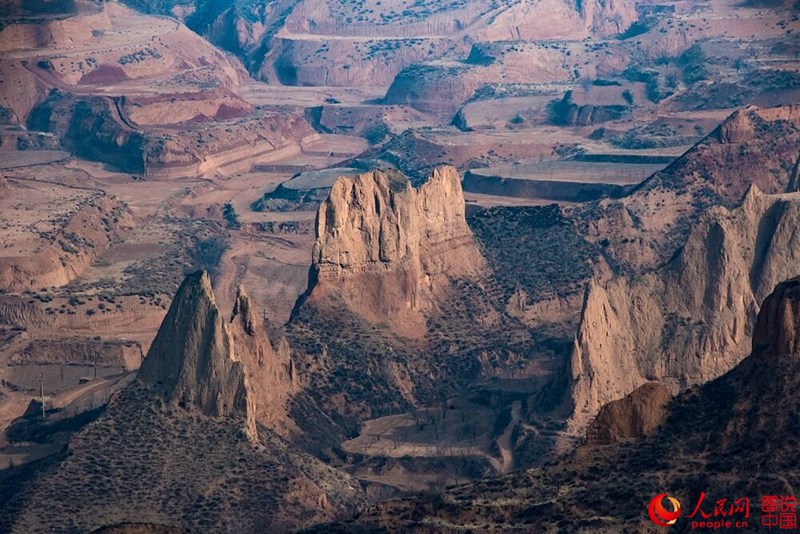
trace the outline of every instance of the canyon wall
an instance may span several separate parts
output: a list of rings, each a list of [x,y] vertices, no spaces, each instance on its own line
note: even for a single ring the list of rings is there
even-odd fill
[[[608,402],[621,398],[646,382],[656,380],[669,387],[673,392],[714,379],[734,367],[748,353],[757,311],[770,290],[780,281],[800,274],[800,240],[794,230],[800,221],[800,194],[765,195],[752,185],[741,206],[730,210],[720,206],[708,209],[694,225],[684,246],[673,260],[662,268],[638,277],[619,277],[604,283],[594,281],[587,289],[581,321],[572,352],[570,397],[573,406],[572,423],[575,428],[583,426]]]

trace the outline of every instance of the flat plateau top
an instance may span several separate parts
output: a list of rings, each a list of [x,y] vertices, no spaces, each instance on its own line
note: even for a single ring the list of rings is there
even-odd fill
[[[506,179],[592,183],[604,183],[622,185],[636,184],[666,167],[667,163],[634,163],[567,161],[543,161],[545,162],[498,166],[470,170],[472,174],[485,177],[497,177]]]

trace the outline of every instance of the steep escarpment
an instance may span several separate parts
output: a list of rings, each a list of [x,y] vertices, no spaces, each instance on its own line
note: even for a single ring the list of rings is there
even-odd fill
[[[326,432],[340,435],[355,432],[363,420],[415,409],[459,392],[466,386],[495,378],[523,377],[541,370],[528,326],[507,310],[503,289],[483,257],[465,219],[465,205],[457,173],[450,167],[435,170],[428,181],[415,189],[406,178],[395,173],[377,171],[338,180],[319,210],[308,292],[295,309],[287,328],[287,337],[296,355],[298,381],[310,395],[293,403],[292,416],[306,430],[309,421],[315,421],[313,432],[326,427]]]
[[[572,216],[582,233],[589,241],[608,244],[604,248],[606,257],[623,272],[639,272],[665,264],[685,242],[695,220],[710,206],[720,205],[730,208],[737,206],[752,184],[767,194],[782,193],[790,189],[800,147],[800,106],[790,105],[771,108],[749,107],[734,113],[715,130],[665,169],[647,179],[625,197],[618,200],[605,200],[573,209]]]
[[[20,474],[4,472],[0,492],[0,528],[5,532],[88,532],[108,526],[129,523],[205,531],[286,531],[342,516],[363,503],[364,497],[357,480],[291,447],[270,428],[255,425],[256,404],[276,398],[255,398],[264,389],[251,389],[249,379],[265,376],[262,368],[249,373],[247,366],[254,354],[247,354],[263,340],[246,295],[241,291],[234,320],[238,324],[229,328],[216,306],[208,273],[191,274],[182,284],[138,374],[137,380],[113,397],[104,413],[73,437],[64,453]],[[242,339],[240,350],[234,347],[231,331]],[[12,480],[13,493],[4,493],[6,479]],[[245,355],[249,362],[237,361],[236,355]]]
[[[647,192],[659,188],[686,189],[705,204],[720,204],[730,207],[737,204],[752,183],[767,194],[784,192],[798,154],[797,148],[800,137],[800,105],[789,105],[769,108],[750,106],[735,112],[729,117],[705,139],[674,164],[641,184],[638,192]]]
[[[622,98],[616,100],[610,98],[611,102],[604,102],[586,103],[576,100],[574,91],[570,90],[566,92],[563,98],[559,101],[555,101],[551,106],[551,120],[554,124],[573,126],[588,126],[619,119],[629,112],[630,105]]]
[[[53,92],[39,105],[31,111],[28,123],[30,129],[53,133],[59,136],[63,147],[80,157],[108,163],[128,172],[144,174],[146,165],[144,156],[148,142],[146,135],[115,118],[116,111],[111,101],[101,97],[78,97],[65,93]]]
[[[108,163],[123,171],[161,178],[168,178],[230,172],[249,171],[254,162],[279,151],[301,154],[301,143],[317,140],[318,135],[299,113],[259,111],[240,117],[247,109],[215,102],[213,95],[183,110],[181,105],[171,102],[172,97],[141,99],[111,99],[99,96],[80,96],[56,92],[32,111],[29,121],[29,128],[58,134],[64,147],[80,157]],[[138,125],[133,119],[153,121],[152,115],[169,117],[164,123],[186,119],[181,124],[169,124],[169,129],[160,129],[158,125]],[[209,116],[197,115],[202,107],[209,107]],[[126,106],[130,106],[134,113],[128,114]],[[194,96],[185,96],[190,102]]]
[[[436,169],[425,184],[415,189],[406,178],[379,171],[363,174],[353,178],[341,178],[334,184],[329,197],[319,208],[316,226],[317,239],[313,251],[308,300],[317,302],[334,292],[350,309],[372,322],[392,321],[399,332],[414,337],[416,328],[423,328],[425,313],[434,310],[450,279],[476,277],[484,270],[485,264],[465,219],[465,207],[459,176],[453,167]]]
[[[213,120],[203,124],[201,128],[187,126],[185,130],[165,135],[160,132],[153,136],[145,151],[145,174],[159,177],[210,175],[249,171],[255,162],[280,155],[285,156],[291,154],[299,155],[303,144],[320,138],[300,113],[260,111],[238,120]]]
[[[694,226],[686,243],[676,257],[662,269],[633,278],[617,278],[604,283],[592,283],[588,288],[572,355],[571,380],[572,423],[578,428],[587,423],[604,404],[622,397],[648,381],[659,380],[673,391],[716,378],[735,366],[747,353],[759,304],[778,281],[800,274],[797,266],[800,243],[794,230],[800,221],[800,198],[797,194],[765,195],[753,185],[740,207],[730,210],[720,206],[708,210]]]

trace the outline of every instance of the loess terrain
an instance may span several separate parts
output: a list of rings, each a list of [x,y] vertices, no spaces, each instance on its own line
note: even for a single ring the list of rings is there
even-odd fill
[[[652,532],[645,506],[654,495],[669,491],[686,507],[704,491],[714,499],[792,493],[797,485],[797,333],[800,181],[800,12],[795,1],[696,0],[667,3],[598,0],[231,0],[0,0],[0,532],[365,531]]]

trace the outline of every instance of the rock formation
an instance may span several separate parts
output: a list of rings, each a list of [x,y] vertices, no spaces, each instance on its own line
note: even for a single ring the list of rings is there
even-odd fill
[[[688,516],[699,501],[703,515],[711,515],[720,498],[729,502],[749,497],[751,509],[727,513],[738,520],[761,521],[764,512],[758,508],[757,496],[789,494],[800,480],[797,469],[797,409],[800,399],[800,277],[779,284],[765,301],[757,319],[750,355],[724,376],[679,395],[666,406],[662,427],[648,436],[607,446],[597,443],[578,449],[572,456],[553,466],[452,488],[443,497],[395,499],[363,511],[351,521],[317,529],[321,532],[386,531],[423,532],[446,522],[450,532],[476,529],[490,521],[494,527],[517,531],[578,531],[649,532],[654,528],[647,512],[647,502],[660,493],[668,492],[683,504],[684,512],[675,526],[681,531],[689,529],[692,521]],[[653,415],[666,400],[663,389],[650,384],[604,410],[604,419],[614,412],[625,417],[646,411],[645,395],[650,399]],[[655,423],[657,418],[642,419]]]
[[[184,407],[189,406],[197,407],[204,414],[215,417],[230,416],[245,420],[245,429],[255,439],[254,399],[249,388],[244,363],[236,361],[231,335],[217,307],[212,291],[210,276],[203,271],[189,276],[181,285],[138,373],[138,380],[160,392],[168,403]]]
[[[664,420],[667,413],[667,405],[672,396],[670,390],[662,384],[655,382],[650,382],[641,386],[622,399],[610,402],[602,408],[595,419],[588,428],[587,435],[587,442],[593,445],[620,442],[626,440],[645,437],[655,430]]]
[[[287,336],[296,357],[299,379],[308,396],[293,401],[293,413],[301,413],[295,419],[304,431],[342,437],[357,430],[364,420],[394,414],[427,405],[483,379],[523,376],[530,364],[531,334],[525,325],[507,312],[501,289],[465,221],[465,205],[457,172],[450,166],[434,170],[428,181],[416,188],[397,172],[374,171],[350,178],[338,178],[318,212],[308,291],[296,306],[287,327]]]
[[[366,319],[378,323],[390,320],[402,334],[414,337],[422,334],[425,313],[433,310],[451,279],[473,277],[483,272],[485,264],[465,219],[465,205],[459,177],[454,167],[444,167],[434,171],[429,181],[415,189],[405,177],[377,170],[352,178],[340,178],[333,186],[329,197],[319,208],[316,225],[316,240],[313,251],[308,299],[320,303],[327,295],[336,294],[351,309]]]
[[[730,370],[747,354],[757,310],[770,288],[779,281],[799,274],[800,244],[795,229],[800,220],[800,194],[764,195],[753,185],[740,207],[731,210],[721,207],[710,208],[694,226],[686,243],[675,259],[661,269],[638,277],[613,279],[607,283],[593,282],[587,290],[580,327],[575,339],[571,367],[571,398],[574,408],[572,423],[578,427],[586,424],[604,404],[623,397],[647,381],[659,380],[673,391],[710,380]]]
[[[717,205],[733,208],[738,206],[752,184],[767,194],[783,193],[789,189],[793,169],[797,161],[800,138],[800,105],[769,108],[749,107],[735,112],[714,131],[666,168],[641,183],[625,198],[581,206],[573,212],[573,217],[588,240],[600,242],[607,238],[610,244],[604,254],[622,270],[639,272],[659,267],[668,261],[686,241],[694,221],[708,208]]]
[[[32,128],[56,134],[64,147],[82,158],[110,163],[128,172],[161,178],[215,174],[219,172],[239,172],[249,170],[255,160],[283,154],[300,154],[302,144],[318,140],[319,136],[298,112],[255,111],[244,117],[236,118],[196,116],[178,124],[171,124],[168,132],[159,125],[131,123],[126,106],[143,114],[147,108],[132,97],[114,100],[105,96],[73,95],[61,92],[55,92],[32,110],[29,122]],[[163,106],[170,106],[170,96],[151,97],[148,114],[158,117],[168,116],[178,122],[178,113],[165,113]],[[196,96],[193,106],[206,106],[210,103]]]
[[[101,416],[70,438],[69,453],[53,458],[33,476],[30,471],[9,496],[0,483],[0,530],[4,532],[92,532],[103,527],[128,523],[150,525],[156,532],[180,527],[183,531],[284,532],[341,516],[364,503],[363,493],[357,480],[290,446],[268,427],[255,428],[255,418],[270,407],[266,404],[258,411],[255,401],[280,403],[277,413],[284,413],[292,372],[284,342],[272,347],[246,293],[240,289],[230,329],[217,308],[207,272],[189,275],[178,291],[135,381],[114,396]],[[250,388],[249,380],[262,381]],[[234,349],[234,335],[241,347]],[[253,362],[256,370],[246,368]]]
[[[576,102],[574,90],[568,90],[560,101],[555,102],[551,110],[551,121],[558,125],[583,126],[589,126],[621,118],[629,111],[630,105],[621,98],[617,101],[610,99],[612,103],[602,103],[592,104]]]
[[[289,396],[297,390],[297,380],[294,364],[290,357],[290,347],[282,335],[274,343],[269,339],[267,327],[257,312],[253,302],[243,287],[239,286],[230,322],[230,330],[235,346],[235,357],[244,364],[246,377],[252,396],[256,399],[254,415],[256,421],[283,435],[290,433],[295,427],[287,413]]]

